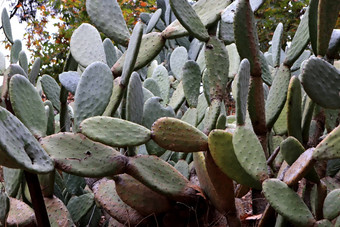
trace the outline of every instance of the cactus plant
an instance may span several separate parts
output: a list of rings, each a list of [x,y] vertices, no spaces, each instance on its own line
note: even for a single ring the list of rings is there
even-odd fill
[[[275,30],[270,49],[265,53],[260,52],[254,14],[264,1],[250,1],[200,0],[193,5],[183,0],[157,1],[158,9],[153,15],[143,14],[130,35],[116,0],[87,0],[87,11],[95,26],[84,23],[72,35],[69,55],[59,79],[60,85],[49,74],[39,77],[40,59],[36,59],[29,73],[26,54],[21,49],[21,41],[13,40],[7,11],[3,11],[2,21],[7,39],[12,43],[11,64],[4,72],[4,83],[1,94],[0,121],[0,164],[4,166],[5,183],[0,195],[0,202],[6,209],[0,208],[0,221],[4,223],[8,210],[8,196],[32,201],[38,223],[43,223],[36,204],[46,207],[50,225],[81,225],[97,226],[103,209],[107,214],[109,225],[207,226],[217,219],[225,225],[240,226],[246,221],[237,211],[239,197],[251,190],[253,198],[253,211],[258,213],[257,200],[265,201],[259,226],[278,226],[287,223],[302,226],[329,226],[334,219],[340,220],[337,199],[339,186],[333,177],[325,176],[324,169],[329,165],[325,160],[339,159],[339,77],[339,69],[333,65],[339,49],[337,31],[333,31],[339,7],[337,2],[322,0],[310,2],[289,48],[283,52],[281,45],[284,24],[280,23]],[[40,191],[37,183],[32,184],[38,187],[32,189],[31,173],[38,173],[41,190],[45,200],[36,200],[39,196],[23,192],[27,183],[30,191]],[[18,225],[20,221],[10,213],[7,221]],[[31,209],[28,216],[21,215],[24,222],[34,220]],[[75,95],[74,103],[67,104],[68,91]],[[310,40],[313,52],[305,50]],[[48,100],[44,104],[41,99],[42,91]],[[102,42],[100,31],[108,37]],[[297,188],[305,193],[301,196],[295,192]],[[235,104],[236,115],[232,114],[231,107]],[[265,198],[257,197],[261,189]]]

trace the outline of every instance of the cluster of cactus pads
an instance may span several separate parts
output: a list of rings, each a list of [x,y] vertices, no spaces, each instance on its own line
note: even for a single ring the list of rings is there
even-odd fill
[[[0,183],[0,225],[5,226],[217,226],[242,226],[250,223],[240,212],[240,198],[252,190],[254,213],[257,200],[263,200],[256,226],[340,226],[340,130],[339,125],[340,95],[340,74],[339,67],[340,31],[334,28],[339,14],[340,2],[333,0],[310,0],[289,48],[282,50],[283,23],[276,27],[269,51],[262,53],[259,49],[254,13],[263,4],[262,0],[200,0],[192,5],[186,0],[157,0],[158,10],[152,14],[141,14],[140,19],[130,34],[116,0],[86,0],[86,9],[94,25],[85,23],[75,30],[70,41],[70,52],[62,73],[57,81],[48,75],[39,76],[40,58],[36,59],[29,71],[25,52],[21,50],[21,40],[13,40],[7,11],[3,10],[1,18],[6,37],[11,44],[11,64],[6,68],[4,57],[0,56],[0,69],[4,77],[0,103],[0,164],[4,181]],[[68,103],[68,93],[74,94],[74,102]],[[107,38],[102,42],[100,31]],[[42,94],[46,96],[46,101],[42,102]]]

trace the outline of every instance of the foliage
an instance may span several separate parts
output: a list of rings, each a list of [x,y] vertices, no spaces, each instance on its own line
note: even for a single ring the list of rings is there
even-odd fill
[[[283,41],[287,42],[291,41],[295,33],[300,21],[300,17],[304,14],[305,8],[308,4],[310,0],[302,0],[298,1],[294,0],[293,1],[289,0],[277,1],[279,0],[272,0],[268,1],[265,1],[264,5],[254,14],[258,20],[257,22],[259,41],[261,45],[261,49],[264,51],[269,48],[269,41],[271,41],[274,31],[276,27],[281,21],[284,25]],[[283,43],[283,49],[287,44],[288,43]]]
[[[82,23],[90,23],[90,20],[87,14],[85,6],[86,1],[78,0],[43,0],[27,1],[12,3],[13,11],[19,17],[21,21],[27,21],[27,26],[25,36],[27,40],[27,48],[32,54],[31,58],[32,62],[38,57],[40,57],[42,61],[42,65],[43,69],[41,73],[50,75],[55,78],[62,72],[64,62],[69,51],[69,41],[74,30]],[[120,0],[119,3],[128,26],[131,29],[138,19],[141,12],[151,12],[155,10],[155,0],[140,1],[126,0]],[[53,23],[53,30],[57,30],[55,32],[51,31],[50,24]],[[33,4],[31,8],[29,6]]]

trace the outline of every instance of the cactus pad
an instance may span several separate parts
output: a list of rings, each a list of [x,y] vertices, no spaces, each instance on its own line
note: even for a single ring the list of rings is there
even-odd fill
[[[336,127],[331,133],[328,134],[326,138],[321,141],[315,149],[314,152],[313,157],[318,160],[329,159],[335,159],[340,158],[340,151],[339,147],[340,143],[339,144],[340,136],[340,126]]]
[[[129,39],[130,35],[121,10],[119,5],[116,0],[86,0],[86,9],[92,22],[98,27],[98,29],[115,42],[124,46],[127,46]]]
[[[84,23],[78,27],[73,33],[70,42],[70,50],[73,57],[81,66],[86,67],[92,63],[96,61],[100,61],[106,63],[106,58],[104,49],[100,35],[96,28],[89,24]]]
[[[55,160],[56,167],[61,169],[62,171],[79,176],[94,177],[100,177],[122,173],[127,162],[127,158],[125,156],[121,156],[118,151],[108,146],[92,141],[81,134],[65,133],[60,133],[49,136],[43,138],[40,142],[44,149],[50,154],[51,158]]]
[[[209,39],[209,35],[205,27],[193,8],[192,7],[186,0],[169,0],[171,8],[176,16],[177,19],[179,20],[183,27],[185,27],[188,32],[193,36],[198,39],[205,42]]]
[[[295,225],[300,226],[312,226],[314,222],[316,222],[312,214],[299,196],[283,182],[277,179],[267,179],[263,184],[263,191],[264,195],[272,207],[281,215],[289,221]]]
[[[96,62],[88,66],[82,75],[77,88],[75,96],[74,109],[75,114],[74,117],[75,127],[74,131],[76,131],[80,123],[85,119],[94,116],[100,115],[104,112],[106,107],[109,103],[112,92],[113,82],[113,78],[110,69],[106,64],[100,62]]]
[[[304,66],[302,76],[302,82],[304,89],[308,95],[314,102],[323,107],[333,109],[340,109],[340,72],[334,66],[323,60],[315,57],[311,57]]]
[[[49,220],[51,224],[51,226],[73,226],[74,224],[72,220],[69,212],[63,202],[59,199],[56,197],[52,197],[54,198],[44,198],[45,203],[48,214]]]
[[[0,131],[2,136],[0,138],[0,155],[1,165],[6,166],[12,168],[18,168],[26,170],[31,172],[38,173],[46,173],[54,170],[53,163],[46,153],[41,147],[37,141],[26,127],[14,116],[4,108],[0,107]]]
[[[34,136],[38,138],[42,137],[46,135],[47,123],[47,118],[45,112],[45,108],[40,96],[33,85],[29,81],[26,77],[17,74],[11,77],[9,88],[12,107],[16,115],[21,121],[31,132]]]
[[[166,149],[175,151],[180,152],[191,152],[204,151],[208,149],[207,136],[203,133],[194,127],[189,124],[175,118],[170,118],[164,117],[166,118],[161,118],[154,122],[151,129],[152,131],[152,139],[160,146]]]
[[[171,207],[170,201],[166,197],[159,194],[153,191],[132,177],[126,174],[122,174],[114,177],[116,188],[117,193],[122,200],[127,204],[136,210],[143,215],[147,216],[154,213],[157,214],[162,213],[168,211]]]
[[[250,129],[245,126],[238,126],[235,131],[233,138],[233,142],[235,154],[240,164],[249,175],[261,182],[268,178],[266,159],[265,154],[259,141],[255,133]],[[249,147],[250,146],[253,148],[249,149]]]
[[[10,198],[10,209],[7,220],[7,226],[35,226],[35,217],[34,210],[29,206],[25,203],[19,200],[12,198]]]
[[[67,71],[69,72],[64,72],[60,74],[59,75],[59,80],[62,85],[70,92],[73,94],[77,93],[76,92],[77,86],[80,80],[80,76],[77,72],[73,71]]]
[[[222,100],[222,98],[226,91],[226,87],[228,79],[229,71],[229,61],[227,49],[223,43],[215,37],[211,37],[205,46],[205,55],[207,71],[207,76],[208,76],[207,80],[209,84],[208,86],[210,91],[209,92],[211,100],[216,99]]]
[[[134,69],[135,71],[145,66],[146,65],[156,57],[162,49],[165,43],[165,39],[160,35],[162,34],[157,32],[153,32],[151,33],[145,34],[143,35],[139,51]],[[114,76],[117,77],[121,75],[124,62],[126,57],[126,53],[124,53],[117,61],[111,69]]]
[[[123,202],[117,194],[116,190],[115,181],[104,178],[95,183],[96,184],[92,187],[93,193],[94,191],[95,200],[103,207],[106,212],[116,219],[121,223],[129,223],[134,226],[140,223],[140,221],[145,217],[139,213],[135,210]]]
[[[229,133],[221,130],[213,130],[209,135],[208,141],[209,143],[209,149],[212,157],[215,163],[221,170],[225,174],[238,183],[244,185],[259,189],[261,188],[261,183],[254,178],[245,171],[238,161],[232,144],[232,140],[233,136]]]
[[[41,78],[41,83],[43,91],[47,98],[47,99],[51,101],[54,107],[57,111],[60,111],[60,88],[57,82],[50,76],[45,74]]]
[[[126,173],[130,175],[145,185],[149,188],[158,193],[166,196],[177,201],[192,204],[193,201],[196,205],[197,200],[200,196],[200,188],[192,184],[172,166],[159,158],[154,156],[134,156],[136,157],[131,157],[128,164]]]
[[[151,139],[151,134],[150,130],[142,126],[132,122],[117,118],[106,117],[102,116],[97,116],[85,120],[81,123],[80,127],[82,133],[91,139],[114,147],[118,147],[135,146],[140,145],[145,143]]]

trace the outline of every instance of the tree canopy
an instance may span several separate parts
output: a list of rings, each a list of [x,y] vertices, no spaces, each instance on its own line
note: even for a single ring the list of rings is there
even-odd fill
[[[32,53],[33,61],[36,57],[40,57],[42,61],[43,69],[42,73],[55,76],[62,72],[63,64],[68,51],[70,38],[74,30],[83,22],[91,23],[89,18],[85,9],[85,0],[8,0],[12,8],[11,16],[17,15],[21,21],[27,21],[25,37],[27,41],[28,50]],[[261,44],[261,50],[266,51],[269,47],[269,42],[278,23],[282,22],[284,26],[283,41],[283,47],[285,47],[287,41],[291,41],[299,23],[301,15],[303,15],[305,8],[309,3],[309,0],[271,0],[265,2],[255,15],[257,20],[259,40]],[[157,9],[156,4],[156,0],[135,1],[131,0],[118,0],[128,27],[131,29],[138,19],[141,12],[153,12]],[[58,32],[51,32],[48,27],[51,22]],[[336,27],[340,27],[339,20]]]

